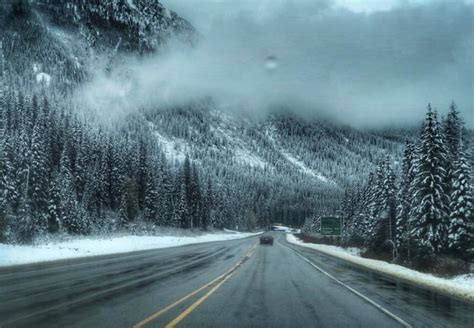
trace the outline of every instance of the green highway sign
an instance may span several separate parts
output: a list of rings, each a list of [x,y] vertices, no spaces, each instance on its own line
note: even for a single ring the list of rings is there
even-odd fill
[[[341,233],[341,219],[336,217],[321,217],[321,234],[324,235],[340,235]]]

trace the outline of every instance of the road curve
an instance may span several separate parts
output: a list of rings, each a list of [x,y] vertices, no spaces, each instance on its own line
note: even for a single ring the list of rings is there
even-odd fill
[[[257,245],[258,237],[114,255],[5,269],[0,269],[0,327],[167,327],[335,327],[400,327],[406,325],[417,327],[470,327],[474,321],[471,309],[472,305],[419,289],[361,269],[313,250],[288,244],[284,234],[275,234],[276,240],[273,246]]]

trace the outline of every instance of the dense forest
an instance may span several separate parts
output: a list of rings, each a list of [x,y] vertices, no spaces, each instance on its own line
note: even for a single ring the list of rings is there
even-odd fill
[[[347,189],[344,199],[340,207],[340,214],[343,220],[342,244],[365,247],[368,252],[376,256],[386,253],[394,255],[392,260],[421,267],[436,265],[440,256],[448,256],[467,261],[474,259],[474,225],[472,160],[470,140],[454,103],[453,103],[446,118],[440,120],[436,112],[429,105],[419,138],[416,142],[406,141],[400,173],[396,174],[392,168],[392,159],[388,157],[381,160],[374,172],[370,173],[365,184]],[[320,221],[319,216],[306,220],[304,231],[312,233],[320,231]]]
[[[415,256],[410,247],[423,232],[412,232],[411,219],[421,217],[414,204],[426,200],[416,190],[422,187],[421,166],[423,156],[442,157],[434,182],[442,179],[443,202],[449,205],[435,209],[459,218],[462,208],[454,209],[453,199],[471,200],[459,192],[469,192],[473,182],[459,182],[459,162],[463,157],[468,172],[467,142],[472,136],[463,139],[455,146],[447,146],[448,125],[463,130],[454,107],[445,121],[440,124],[432,112],[433,128],[442,145],[441,155],[422,155],[423,148],[413,129],[362,130],[313,117],[301,117],[289,108],[258,119],[239,113],[224,112],[210,99],[203,99],[186,105],[128,109],[127,115],[108,121],[83,108],[75,92],[98,71],[113,77],[115,68],[132,56],[136,61],[157,51],[173,34],[192,43],[195,36],[193,26],[155,1],[151,6],[147,0],[135,1],[137,8],[133,8],[125,1],[40,0],[30,1],[13,0],[0,3],[0,243],[31,243],[41,237],[64,233],[78,235],[118,232],[150,232],[165,227],[192,229],[229,228],[241,230],[266,227],[274,221],[297,227],[319,215],[336,213],[343,202],[342,211],[346,223],[345,238],[348,242],[384,248],[386,238],[397,244],[400,258]],[[445,216],[436,213],[420,220],[428,221],[423,229],[434,229],[431,222]],[[443,243],[430,245],[438,252],[452,247],[443,234]],[[108,105],[95,109],[105,115],[115,115]],[[463,243],[466,235],[460,227],[452,233]],[[410,154],[403,150],[403,143],[407,139]],[[375,230],[376,240],[368,240]]]

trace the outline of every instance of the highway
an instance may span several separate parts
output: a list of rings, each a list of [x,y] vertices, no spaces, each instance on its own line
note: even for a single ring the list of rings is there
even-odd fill
[[[287,243],[284,233],[274,233],[275,241],[273,246],[258,244],[258,237],[222,242],[216,242],[171,248],[14,267],[0,269],[0,327],[246,327],[471,327],[474,321],[473,304],[434,293],[357,267],[312,250]]]

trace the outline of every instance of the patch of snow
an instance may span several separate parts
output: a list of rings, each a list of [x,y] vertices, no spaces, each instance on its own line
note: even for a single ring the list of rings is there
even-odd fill
[[[76,68],[76,69],[80,69],[82,66],[78,58],[77,57],[73,57],[74,65]]]
[[[137,8],[134,3],[133,0],[127,0],[127,2],[130,8],[134,9],[136,10]]]
[[[231,233],[211,233],[194,236],[133,236],[111,237],[102,239],[96,238],[88,238],[74,239],[69,241],[53,242],[35,246],[30,246],[10,245],[0,244],[0,266],[6,266],[30,263],[59,260],[63,259],[121,253],[143,250],[173,247],[191,244],[220,241],[231,240],[249,237],[257,235],[262,233],[250,233],[235,232]]]
[[[347,261],[397,278],[429,289],[436,290],[442,293],[452,295],[474,301],[474,279],[472,274],[459,276],[453,279],[448,279],[436,277],[430,274],[420,272],[398,265],[389,263],[384,261],[362,258],[358,253],[336,246],[308,243],[304,243],[292,234],[287,236],[287,241],[293,244],[313,249],[318,251]]]
[[[291,228],[285,226],[277,225],[272,225],[271,228],[271,230],[276,231],[282,231],[287,232],[291,230]]]
[[[43,84],[48,87],[50,86],[51,80],[51,76],[48,74],[43,72],[36,74],[36,82],[39,84]]]
[[[455,283],[461,284],[467,286],[472,286],[470,287],[474,288],[474,274],[472,273],[468,273],[470,274],[465,274],[457,276],[449,280]]]
[[[266,164],[265,163],[261,158],[255,155],[250,153],[246,150],[242,149],[237,149],[234,154],[235,159],[241,164],[246,164],[252,167],[257,167],[263,169],[264,169]]]
[[[216,136],[221,136],[234,151],[234,156],[235,162],[241,165],[249,165],[249,167],[272,170],[271,166],[260,156],[259,156],[255,150],[252,150],[252,145],[245,141],[239,134],[239,130],[238,125],[230,115],[216,110],[211,110],[211,114],[213,117],[214,125],[210,124],[210,129],[214,134]]]
[[[270,129],[266,134],[269,139],[275,148],[275,149],[279,151],[284,158],[299,169],[303,173],[323,182],[335,185],[335,182],[327,178],[320,173],[306,166],[303,162],[299,160],[290,153],[284,150],[277,146],[277,143],[273,135],[274,131]]]
[[[183,140],[173,139],[173,140],[164,136],[159,133],[156,127],[152,122],[148,122],[153,134],[156,138],[161,147],[162,150],[166,157],[172,161],[176,160],[180,162],[184,162],[188,149],[188,144]]]
[[[290,162],[295,166],[297,167],[304,173],[318,179],[319,180],[326,183],[328,182],[328,179],[321,174],[317,172],[316,172],[309,168],[301,161],[300,161],[294,157],[289,153],[286,152],[280,149],[280,153]]]
[[[235,230],[233,230],[224,228],[223,230],[228,233],[236,234],[240,234],[243,233]],[[252,233],[250,234],[256,235],[263,234],[263,232],[258,232],[254,233]]]

